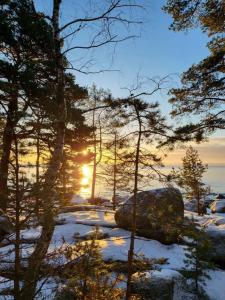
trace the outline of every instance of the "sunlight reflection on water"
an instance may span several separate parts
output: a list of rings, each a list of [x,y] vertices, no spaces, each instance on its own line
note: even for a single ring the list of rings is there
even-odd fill
[[[212,192],[222,193],[225,192],[225,167],[221,166],[209,166],[209,167],[204,177],[204,180],[206,184],[211,186]],[[84,182],[85,183],[81,188],[79,194],[84,198],[89,198],[91,193],[91,166],[85,165],[83,175],[82,182],[80,183]],[[112,188],[108,186],[107,185],[107,184],[97,179],[95,196],[98,197],[103,197],[109,199],[113,198],[112,197]],[[163,184],[157,181],[151,181],[149,184],[144,186],[143,189],[147,190],[150,189],[158,188],[163,187]],[[167,174],[171,171],[171,167],[165,167],[161,170],[163,170],[165,174]],[[124,192],[119,194],[123,195],[127,195],[129,193],[127,192]]]

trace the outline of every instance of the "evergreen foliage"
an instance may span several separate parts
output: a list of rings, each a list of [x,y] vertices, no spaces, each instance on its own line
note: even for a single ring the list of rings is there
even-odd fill
[[[202,203],[200,202],[203,197],[207,191],[207,188],[205,187],[203,181],[202,183],[203,176],[207,169],[207,165],[204,165],[199,156],[198,151],[191,146],[186,150],[186,154],[183,160],[183,164],[179,171],[174,171],[173,173],[173,177],[174,177],[177,184],[185,190],[187,194],[190,199],[192,198],[196,199],[198,207],[198,213],[201,214],[202,212]]]
[[[211,39],[207,45],[210,55],[197,64],[192,65],[187,71],[183,73],[181,81],[183,87],[171,89],[171,97],[170,102],[173,106],[172,116],[178,116],[194,114],[199,115],[200,119],[196,124],[191,122],[178,128],[176,132],[176,138],[171,141],[178,139],[185,141],[193,139],[200,141],[207,135],[218,129],[225,129],[224,109],[225,97],[224,99],[225,83],[225,67],[224,63],[225,49],[225,4],[223,0],[202,0],[198,1],[194,0],[168,0],[164,8],[165,11],[172,15],[173,19],[171,29],[176,31],[187,30],[194,27],[200,27],[203,32],[206,32]]]

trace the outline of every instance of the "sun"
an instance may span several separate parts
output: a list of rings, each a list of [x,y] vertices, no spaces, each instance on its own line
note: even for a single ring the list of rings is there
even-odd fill
[[[83,177],[90,177],[90,169],[88,165],[83,165],[82,167],[82,171]]]
[[[82,168],[82,175],[81,184],[84,185],[84,186],[89,184],[89,180],[91,175],[90,167],[87,165],[83,165]]]

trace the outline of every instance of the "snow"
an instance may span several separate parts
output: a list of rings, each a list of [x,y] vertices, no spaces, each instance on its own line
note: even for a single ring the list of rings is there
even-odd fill
[[[205,278],[205,285],[203,285],[203,288],[206,292],[210,299],[211,300],[224,300],[225,298],[225,271],[219,270],[210,270],[207,272],[207,276],[208,274],[210,278]]]
[[[164,269],[160,270],[152,270],[147,272],[143,272],[143,273],[138,272],[133,275],[134,279],[135,277],[139,278],[141,275],[142,273],[145,277],[146,278],[157,277],[159,278],[166,279],[181,278],[182,276],[179,272],[174,270],[168,269]]]
[[[87,199],[85,199],[79,195],[73,195],[72,199],[70,201],[71,204],[88,204],[88,203]]]
[[[49,258],[48,262],[56,265],[64,263],[68,260],[59,253],[58,260],[51,258],[51,253],[70,245],[75,245],[78,241],[87,240],[95,232],[97,227],[103,238],[96,241],[99,245],[102,252],[103,258],[107,261],[111,260],[120,261],[127,261],[127,254],[129,249],[130,239],[130,232],[123,229],[117,228],[114,218],[114,212],[110,210],[101,209],[78,211],[58,214],[57,222],[55,227],[52,240],[48,250]],[[166,263],[162,265],[158,265],[156,270],[149,272],[149,276],[152,274],[161,278],[169,278],[180,275],[179,271],[186,267],[184,262],[185,256],[186,246],[175,244],[169,245],[165,245],[155,240],[148,239],[137,236],[135,242],[135,253],[138,255],[143,255],[147,258],[152,259],[166,259]],[[211,234],[219,235],[224,238],[225,236],[225,213],[198,216],[198,214],[193,212],[185,211],[185,217],[189,219],[195,218],[194,221],[205,227],[207,231]],[[206,285],[204,287],[211,300],[220,300],[224,299],[225,291],[225,271],[219,270],[208,270],[211,279],[205,278]],[[0,248],[0,261],[1,267],[9,268],[13,266],[14,256],[14,245],[9,245]],[[27,239],[35,241],[41,235],[41,226],[35,228],[31,227],[21,231],[21,237],[25,243]],[[56,281],[52,279],[44,284],[43,290],[47,299],[52,299],[52,290],[57,286]],[[23,244],[21,251],[23,258],[27,258],[32,252],[34,248],[34,244]],[[4,278],[0,278],[0,291],[3,287],[9,287],[12,282],[3,283]],[[11,235],[9,240],[13,240],[15,236]]]
[[[114,218],[114,212],[109,210],[90,210],[88,211],[79,211],[67,213],[60,214],[58,218],[58,221],[62,221],[68,223],[79,223],[85,225],[90,225],[95,226],[95,225],[111,227],[116,227],[116,224]]]
[[[161,267],[170,268],[175,270],[179,270],[185,267],[184,261],[185,257],[185,246],[175,244],[171,245],[164,245],[157,241],[141,238],[137,238],[135,241],[135,253],[138,255],[144,254],[145,257],[151,259],[156,259],[165,258],[168,260],[166,264]],[[120,238],[115,238],[100,240],[97,241],[101,249],[103,256],[105,260],[113,260],[126,261],[130,243],[130,236],[125,236]]]

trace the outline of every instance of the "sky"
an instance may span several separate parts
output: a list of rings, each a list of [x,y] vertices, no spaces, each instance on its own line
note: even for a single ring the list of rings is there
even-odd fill
[[[193,64],[198,62],[209,54],[206,46],[208,39],[207,35],[202,33],[199,29],[192,30],[187,32],[174,32],[168,29],[172,19],[161,9],[166,0],[140,0],[136,2],[144,5],[145,9],[137,12],[133,12],[133,17],[144,20],[144,23],[140,26],[131,27],[129,33],[123,28],[115,28],[114,33],[124,36],[127,34],[137,34],[138,38],[128,40],[114,46],[106,46],[93,51],[72,51],[69,55],[69,59],[76,67],[89,61],[90,65],[89,71],[93,71],[101,69],[111,69],[120,71],[103,72],[98,74],[86,75],[77,72],[75,73],[77,82],[81,85],[85,86],[89,86],[94,83],[99,87],[110,90],[115,97],[125,96],[127,91],[124,87],[130,88],[136,82],[137,78],[155,78],[170,75],[163,91],[156,95],[150,100],[158,100],[161,106],[162,113],[169,118],[171,108],[168,102],[168,92],[169,88],[179,86],[180,75]],[[196,147],[206,163],[220,165],[225,163],[225,139],[223,133],[218,132],[207,142]],[[80,15],[84,10],[88,11],[90,3],[98,3],[100,10],[107,1],[103,0],[62,0],[61,25]],[[35,0],[36,8],[48,14],[51,14],[51,6],[52,0]],[[69,47],[72,44],[86,44],[90,31],[85,31],[76,38],[78,39],[69,40],[65,46]],[[184,153],[184,150],[178,149],[168,157],[168,164],[179,164]],[[143,89],[149,89],[148,80]]]

